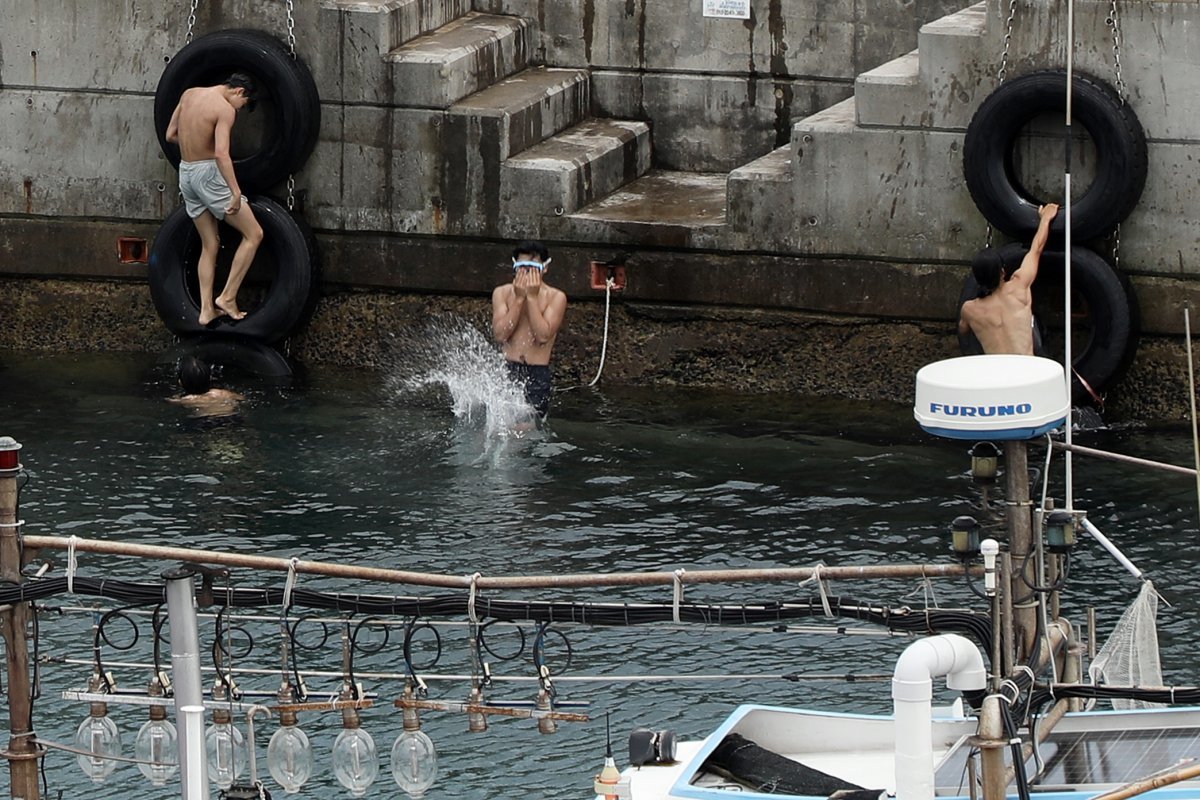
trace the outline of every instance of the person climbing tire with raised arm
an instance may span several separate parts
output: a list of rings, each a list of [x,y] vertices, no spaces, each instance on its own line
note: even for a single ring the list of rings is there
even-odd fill
[[[958,328],[960,334],[974,333],[986,354],[1006,354],[1031,355],[1035,354],[1032,286],[1037,277],[1040,260],[1049,236],[1049,226],[1060,208],[1051,202],[1039,207],[1039,224],[1028,251],[1015,271],[1009,272],[1012,265],[1004,262],[997,248],[988,248],[977,255],[972,264],[972,271],[981,291],[979,296],[962,304]]]

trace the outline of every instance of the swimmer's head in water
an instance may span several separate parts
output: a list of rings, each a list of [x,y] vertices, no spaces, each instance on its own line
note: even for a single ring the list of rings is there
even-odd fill
[[[211,387],[211,368],[207,363],[192,355],[186,355],[179,361],[178,374],[180,383],[185,392],[189,394],[205,394]]]
[[[980,291],[979,296],[986,296],[992,293],[1000,284],[1002,280],[1007,280],[1019,266],[1023,254],[1018,258],[1014,260],[1010,252],[1003,252],[1009,248],[987,247],[979,252],[972,261],[972,272]]]

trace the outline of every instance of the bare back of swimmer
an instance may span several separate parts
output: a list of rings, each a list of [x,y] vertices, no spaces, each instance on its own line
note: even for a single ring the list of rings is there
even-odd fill
[[[1049,235],[1049,225],[1059,210],[1057,204],[1046,204],[1039,209],[1039,226],[1029,249],[1018,268],[1009,275],[1007,267],[992,253],[977,258],[972,267],[982,295],[962,304],[958,329],[960,334],[974,333],[986,354],[1007,354],[1034,355],[1032,295],[1031,288],[1038,274],[1040,259]]]

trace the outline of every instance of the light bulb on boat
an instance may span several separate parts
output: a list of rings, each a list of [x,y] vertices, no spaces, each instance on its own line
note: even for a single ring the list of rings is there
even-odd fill
[[[394,781],[410,798],[423,798],[436,779],[437,771],[437,754],[432,740],[422,731],[418,712],[415,705],[404,704],[404,701],[415,702],[414,685],[410,682],[406,687],[403,700],[396,703],[402,707],[403,731],[394,742],[390,756],[390,768]]]
[[[282,711],[281,716],[281,727],[272,735],[268,747],[268,767],[271,775],[287,794],[297,793],[313,774],[313,756],[310,742],[306,734],[298,727],[295,711]]]
[[[1046,535],[1047,546],[1050,551],[1058,553],[1064,553],[1070,551],[1075,546],[1075,519],[1073,514],[1065,510],[1055,510],[1046,515],[1044,524]]]
[[[964,515],[955,518],[951,524],[951,549],[960,559],[969,560],[980,553],[979,524],[973,517]]]
[[[343,713],[343,728],[334,742],[332,754],[332,767],[337,780],[355,797],[363,796],[376,779],[379,771],[379,762],[375,743],[372,736],[360,727],[360,717],[355,709],[346,709]]]
[[[166,718],[165,708],[161,706],[151,706],[150,711],[151,717],[141,727],[136,737],[134,747],[139,769],[155,786],[164,786],[178,771],[178,762],[177,731],[175,725]]]
[[[207,768],[209,779],[223,790],[230,788],[245,770],[247,755],[245,737],[237,727],[232,724],[228,710],[218,709],[213,711],[213,722],[205,731],[205,746],[207,757]]]
[[[91,754],[78,754],[75,759],[83,772],[95,783],[103,783],[115,769],[117,762],[112,758],[121,755],[121,739],[119,730],[113,720],[107,716],[107,703],[92,703],[90,713],[77,729],[74,741],[76,748]]]
[[[423,798],[426,792],[434,783],[437,773],[437,759],[436,750],[431,739],[421,730],[411,730],[407,729],[395,740],[391,753],[391,771],[396,784],[412,798]]]

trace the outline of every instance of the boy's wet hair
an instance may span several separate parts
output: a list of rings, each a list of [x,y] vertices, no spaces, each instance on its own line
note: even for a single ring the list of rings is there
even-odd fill
[[[540,261],[544,263],[549,260],[550,256],[549,250],[544,244],[539,241],[531,240],[525,240],[517,243],[512,252],[512,259],[518,259],[522,254],[526,255],[537,256]]]
[[[1020,261],[1024,254],[1014,261],[1011,252],[1005,253],[1008,248],[988,247],[979,252],[974,258],[971,266],[973,275],[980,291],[978,296],[982,297],[990,294],[997,288],[1006,275],[1011,275],[1015,267],[1019,267]]]
[[[178,375],[180,383],[185,392],[189,394],[205,394],[211,387],[211,369],[210,365],[193,355],[185,355],[180,360],[178,368]]]
[[[248,102],[248,109],[253,110],[257,97],[257,86],[253,77],[246,73],[241,71],[232,73],[225,81],[224,85],[234,88],[238,88],[242,89]]]

